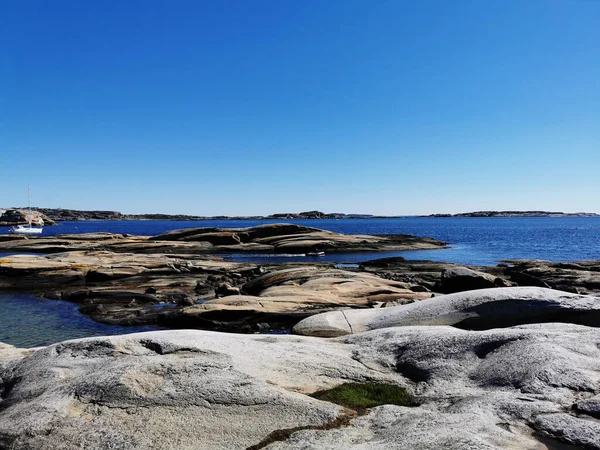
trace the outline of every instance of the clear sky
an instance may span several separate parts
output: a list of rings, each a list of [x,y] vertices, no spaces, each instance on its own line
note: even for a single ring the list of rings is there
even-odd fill
[[[508,209],[600,212],[600,0],[410,0],[262,0],[160,1],[0,0],[0,207],[26,205],[28,184],[32,185],[33,206],[116,210],[126,213],[177,213],[207,215],[246,215],[313,210],[400,215]]]

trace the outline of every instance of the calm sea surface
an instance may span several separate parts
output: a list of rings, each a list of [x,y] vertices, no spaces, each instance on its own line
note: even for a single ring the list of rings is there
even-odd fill
[[[269,223],[294,223],[346,234],[396,234],[401,233],[434,238],[448,242],[452,247],[444,250],[350,254],[332,254],[320,257],[269,255],[222,255],[227,258],[238,261],[274,262],[285,261],[330,261],[352,263],[389,256],[402,256],[408,259],[426,259],[472,265],[494,265],[504,259],[543,259],[555,261],[571,261],[591,259],[600,259],[600,218],[586,217],[553,218],[547,217],[519,218],[422,218],[409,217],[393,219],[333,219],[260,221],[252,220],[166,221],[101,221],[67,222],[54,227],[45,227],[43,236],[72,233],[103,232],[155,235],[171,230],[195,227],[246,227]],[[153,329],[149,327],[119,327],[99,324],[79,314],[76,305],[60,301],[41,300],[28,295],[0,292],[0,341],[20,346],[37,346],[72,338],[99,335],[117,334]],[[0,234],[7,232],[7,228],[0,227]]]
[[[142,326],[128,327],[105,325],[94,321],[79,313],[77,304],[59,300],[49,300],[39,299],[29,294],[0,291],[0,341],[19,347],[36,347],[71,339],[94,336],[122,334],[155,330],[160,328],[151,326]]]

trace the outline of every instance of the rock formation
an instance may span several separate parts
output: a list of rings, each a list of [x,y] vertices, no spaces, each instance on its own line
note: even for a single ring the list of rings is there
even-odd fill
[[[366,235],[345,235],[319,229],[290,224],[271,224],[248,228],[192,228],[174,231],[151,237],[104,233],[75,234],[44,237],[4,236],[0,237],[0,252],[27,252],[46,253],[77,250],[101,250],[144,253],[286,253],[300,254],[323,251],[328,252],[393,251],[434,249],[446,248],[447,244],[438,240],[407,235],[370,236]]]
[[[230,449],[426,449],[600,449],[600,309],[600,297],[586,294],[600,292],[600,262],[552,263],[545,261],[512,261],[494,268],[467,268],[453,264],[393,259],[370,261],[350,270],[326,263],[253,264],[228,262],[209,253],[252,251],[291,252],[437,247],[444,243],[405,236],[345,236],[296,225],[275,225],[246,229],[192,229],[151,237],[105,234],[60,236],[55,238],[2,237],[0,250],[48,253],[44,256],[25,255],[0,258],[0,288],[21,289],[78,303],[81,311],[99,321],[123,324],[158,323],[172,327],[261,332],[293,326],[297,335],[243,335],[194,330],[176,330],[68,341],[37,349],[20,349],[0,343],[0,449]],[[410,407],[388,404],[351,408],[315,398],[310,394],[348,383],[369,384],[377,382],[405,388],[414,399]],[[568,292],[547,288],[563,285]]]
[[[406,324],[330,339],[280,335],[239,335],[189,330],[156,332],[69,341],[30,351],[0,345],[0,448],[17,450],[52,449],[239,449],[411,449],[490,450],[519,449],[600,448],[600,426],[595,418],[600,417],[600,329],[568,323],[535,324],[472,331],[437,325],[414,325]],[[307,395],[346,382],[360,383],[383,382],[403,387],[413,394],[418,407],[388,405],[352,410]],[[541,289],[549,303],[568,309],[568,305],[596,314],[594,300]],[[493,311],[495,304],[487,291],[471,291],[469,303]],[[423,317],[433,317],[440,309],[433,299],[417,303],[433,309],[420,311]],[[410,304],[387,310],[410,308]],[[543,306],[543,297],[533,307]]]
[[[600,324],[600,297],[574,294],[545,288],[525,287],[508,287],[463,292],[436,297],[428,300],[403,306],[383,309],[335,311],[312,316],[295,325],[293,331],[299,334],[328,337],[344,335],[382,328],[418,325],[451,325],[458,328],[473,329],[483,329],[512,326],[520,324],[551,322],[568,322],[595,326]]]
[[[42,213],[36,210],[16,209],[6,209],[0,216],[0,226],[4,226],[25,225],[29,223],[30,220],[33,225],[42,225],[46,226],[51,225],[56,225],[56,222]]]
[[[310,315],[339,308],[374,307],[393,301],[397,304],[431,297],[431,293],[415,291],[416,285],[384,279],[370,274],[337,269],[325,264],[316,265],[296,264],[269,266],[229,262],[220,259],[185,255],[135,254],[100,251],[73,251],[45,256],[24,255],[0,258],[0,288],[28,290],[48,298],[57,298],[79,303],[82,312],[98,321],[121,325],[158,323],[166,326],[216,329],[232,331],[250,331],[258,326],[274,328],[289,328],[301,319]]]
[[[366,262],[353,269],[337,269],[333,264],[323,263],[254,264],[229,262],[213,256],[178,251],[186,246],[214,247],[206,242],[171,240],[150,241],[146,238],[107,234],[75,235],[50,239],[28,239],[21,236],[8,237],[0,245],[12,247],[25,242],[24,248],[49,251],[73,250],[44,256],[25,255],[0,258],[0,288],[27,290],[45,298],[66,300],[78,303],[81,312],[100,322],[123,325],[157,324],[177,328],[194,328],[243,332],[288,329],[306,317],[323,312],[351,308],[367,309],[405,304],[429,298],[433,295],[496,286],[546,286],[587,294],[599,294],[597,275],[598,262],[554,263],[540,261],[520,262],[494,267],[467,268],[453,264],[391,258]],[[198,231],[192,230],[191,234],[168,237],[197,239]],[[74,249],[109,248],[114,251]],[[293,235],[304,240],[304,232]],[[218,239],[235,239],[228,235]]]
[[[600,260],[566,262],[555,262],[540,260],[507,260],[496,266],[465,267],[457,264],[442,262],[407,260],[396,257],[378,259],[361,263],[361,269],[378,276],[399,281],[407,281],[421,285],[435,292],[448,293],[489,287],[528,286],[545,287],[574,293],[600,295]]]
[[[505,270],[506,275],[513,281],[521,285],[527,285],[547,287],[577,293],[595,293],[600,292],[600,261],[555,262],[539,260],[510,260],[512,261],[504,261],[509,264]]]

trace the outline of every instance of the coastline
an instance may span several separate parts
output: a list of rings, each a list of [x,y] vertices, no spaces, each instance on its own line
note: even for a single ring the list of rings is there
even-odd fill
[[[501,218],[510,217],[600,217],[599,213],[585,212],[576,212],[572,213],[547,211],[478,211],[452,214],[438,213],[426,215],[386,215],[334,213],[326,213],[319,211],[312,211],[296,213],[277,213],[269,215],[231,216],[220,215],[216,216],[203,216],[180,214],[164,214],[158,213],[136,214],[125,214],[117,211],[91,210],[78,210],[55,208],[45,208],[33,207],[32,210],[43,215],[51,222],[87,221],[100,220],[106,221],[157,220],[194,221],[229,220],[233,221],[250,220],[276,221],[281,220],[350,219],[356,220],[373,219],[431,218],[488,218],[497,217]],[[24,211],[26,208],[9,208],[4,211]],[[14,222],[3,221],[0,214],[0,224],[11,225]]]

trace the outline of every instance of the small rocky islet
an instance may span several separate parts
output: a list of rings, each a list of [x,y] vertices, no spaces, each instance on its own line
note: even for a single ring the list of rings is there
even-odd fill
[[[445,242],[409,236],[346,236],[299,225],[270,225],[245,229],[188,229],[151,237],[106,234],[0,238],[0,253],[21,252],[43,253],[0,258],[0,288],[24,290],[48,298],[75,301],[83,313],[99,321],[118,324],[162,324],[175,330],[73,340],[35,349],[21,349],[0,343],[0,449],[133,449],[416,449],[523,449],[600,448],[600,261],[561,263],[542,261],[507,261],[497,267],[466,267],[454,264],[391,258],[368,261],[350,269],[319,262],[272,264],[236,263],[212,255],[245,252],[301,253],[423,249],[445,248]],[[383,385],[400,389],[407,402],[395,402],[387,389],[382,401],[361,405],[363,390],[381,391]],[[318,393],[345,385],[354,401],[350,404]],[[293,335],[219,333],[215,331],[251,332],[293,328]]]

